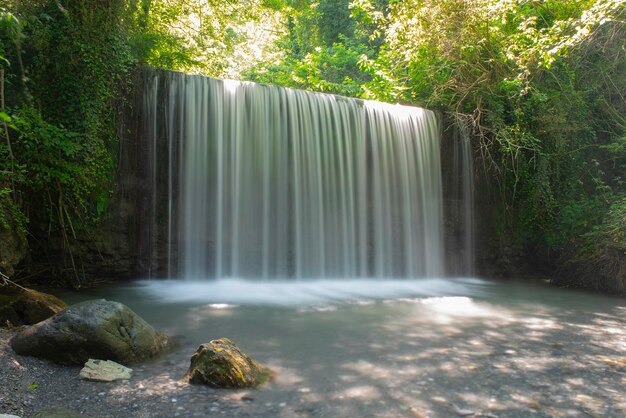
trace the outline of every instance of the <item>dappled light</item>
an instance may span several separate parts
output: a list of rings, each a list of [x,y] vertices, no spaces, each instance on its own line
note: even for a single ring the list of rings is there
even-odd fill
[[[133,379],[95,392],[124,408],[140,399],[190,414],[223,414],[229,416],[258,416],[311,417],[322,416],[440,417],[468,415],[495,417],[558,416],[623,416],[626,411],[624,388],[626,384],[625,313],[621,300],[573,292],[565,292],[539,285],[520,287],[513,283],[472,280],[471,292],[466,296],[445,293],[442,289],[451,289],[441,279],[438,295],[416,295],[412,283],[403,288],[408,293],[382,297],[350,298],[347,302],[319,296],[331,294],[322,282],[303,284],[315,296],[313,304],[280,303],[273,305],[261,296],[261,304],[249,303],[250,295],[235,296],[237,292],[228,293],[224,283],[217,284],[219,292],[208,298],[209,290],[202,294],[203,302],[150,298],[134,307],[148,320],[168,332],[178,334],[181,346],[163,358],[136,367]],[[260,363],[274,370],[274,379],[257,390],[226,392],[188,384],[181,379],[189,366],[190,353],[200,344],[226,335]],[[255,288],[289,300],[298,296],[298,285],[285,282]],[[149,287],[145,283],[124,289],[120,297],[133,301]],[[106,296],[97,288],[79,297]],[[71,404],[73,394],[63,393],[58,395]],[[385,295],[384,283],[371,285]],[[167,283],[156,284],[156,288],[165,294]],[[344,288],[340,300],[350,293]],[[399,292],[393,281],[388,287]]]

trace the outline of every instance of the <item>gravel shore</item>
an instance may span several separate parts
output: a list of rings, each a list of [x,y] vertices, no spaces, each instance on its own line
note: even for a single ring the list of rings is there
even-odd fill
[[[166,366],[173,366],[166,358],[136,366],[131,380],[108,383],[86,381],[79,379],[80,367],[72,367],[57,365],[48,361],[35,358],[16,355],[10,347],[9,340],[16,332],[0,330],[0,413],[29,417],[39,411],[55,407],[60,407],[73,410],[85,417],[150,417],[203,416],[217,414],[230,417],[241,402],[226,391],[219,391],[206,387],[190,385],[180,380],[186,370],[184,367],[172,367],[172,375],[163,372]]]

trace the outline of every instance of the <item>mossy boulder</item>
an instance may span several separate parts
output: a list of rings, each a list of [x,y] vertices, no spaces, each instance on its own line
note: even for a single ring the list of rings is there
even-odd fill
[[[0,289],[0,325],[6,325],[7,321],[14,325],[27,325],[34,324],[49,318],[67,308],[67,304],[55,296],[29,289],[25,289],[5,286]]]
[[[158,332],[144,320],[126,306],[120,303],[101,299],[87,301],[71,306],[52,317],[28,328],[23,332],[16,335],[11,341],[11,346],[17,354],[45,358],[61,364],[82,365],[90,358],[95,358],[125,363],[137,362],[155,356],[167,348],[168,340],[164,334]]]
[[[260,365],[246,354],[242,352],[234,342],[227,338],[221,338],[201,345],[191,358],[191,364],[185,377],[191,384],[205,384],[217,388],[241,388],[258,386],[268,380],[270,373],[269,369]]]

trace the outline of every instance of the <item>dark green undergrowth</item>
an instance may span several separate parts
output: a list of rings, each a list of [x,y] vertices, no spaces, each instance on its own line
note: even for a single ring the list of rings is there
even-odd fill
[[[0,167],[3,173],[3,212],[33,239],[46,237],[67,254],[66,264],[76,273],[71,278],[73,285],[79,285],[82,279],[78,273],[80,269],[70,249],[77,233],[97,225],[104,213],[114,185],[117,127],[119,93],[127,81],[133,63],[124,22],[127,9],[124,1],[111,0],[103,2],[84,1],[74,2],[41,1],[15,2],[0,11],[2,19],[0,29],[4,98],[2,116],[4,125]]]

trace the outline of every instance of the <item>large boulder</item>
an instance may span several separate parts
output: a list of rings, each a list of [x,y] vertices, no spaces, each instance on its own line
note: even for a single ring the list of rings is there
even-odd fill
[[[44,320],[60,312],[68,306],[63,301],[52,295],[40,292],[34,290],[15,287],[3,286],[0,290],[0,326],[6,325],[7,321],[13,325],[34,324]]]
[[[240,388],[257,386],[269,379],[270,370],[260,365],[240,350],[234,342],[226,338],[221,338],[201,345],[192,357],[190,367],[185,377],[192,384],[204,384],[218,388]]]
[[[155,356],[167,347],[167,336],[156,331],[145,321],[126,306],[120,303],[101,299],[87,301],[71,306],[58,314],[25,330],[11,339],[11,346],[17,354],[46,358],[61,364],[81,365],[91,358],[110,360],[125,363],[131,363]]]

